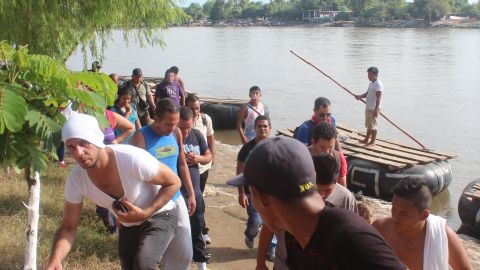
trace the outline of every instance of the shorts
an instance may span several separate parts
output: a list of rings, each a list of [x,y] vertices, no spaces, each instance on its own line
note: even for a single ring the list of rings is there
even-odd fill
[[[377,119],[378,115],[375,117],[373,117],[373,110],[367,110],[369,109],[365,110],[365,126],[367,129],[368,130],[377,130]]]

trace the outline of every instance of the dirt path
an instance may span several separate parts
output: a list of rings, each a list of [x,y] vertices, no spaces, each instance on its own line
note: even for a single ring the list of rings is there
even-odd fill
[[[210,230],[209,234],[212,239],[213,243],[208,246],[208,250],[212,255],[209,265],[209,269],[227,269],[236,270],[255,269],[258,239],[256,239],[255,248],[249,249],[245,246],[244,239],[244,232],[246,225],[247,217],[246,210],[238,205],[236,188],[229,187],[225,183],[229,178],[235,175],[236,157],[239,147],[221,144],[217,144],[217,154],[216,158],[217,162],[211,170],[209,175],[208,184],[205,191],[206,215],[206,222]],[[272,269],[272,264],[268,263],[269,268]]]

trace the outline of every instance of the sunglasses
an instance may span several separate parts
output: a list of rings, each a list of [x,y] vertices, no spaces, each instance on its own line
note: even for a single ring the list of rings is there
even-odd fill
[[[333,114],[329,113],[325,113],[327,114],[323,113],[321,113],[320,112],[319,117],[329,117]]]

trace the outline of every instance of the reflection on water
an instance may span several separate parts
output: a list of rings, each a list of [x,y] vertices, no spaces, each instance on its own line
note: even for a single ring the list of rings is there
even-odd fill
[[[141,67],[146,76],[160,76],[172,65],[180,66],[180,74],[188,89],[206,96],[241,98],[248,98],[248,89],[253,85],[259,85],[263,90],[263,101],[269,106],[274,130],[297,126],[309,117],[313,107],[313,100],[319,96],[326,96],[332,101],[334,113],[338,122],[363,131],[363,105],[316,71],[291,55],[288,51],[293,50],[326,72],[355,93],[365,92],[368,84],[366,70],[370,66],[379,66],[379,75],[385,87],[382,110],[392,120],[429,148],[457,153],[461,156],[451,161],[454,178],[448,192],[442,193],[435,198],[435,213],[448,217],[448,223],[457,229],[460,223],[456,210],[459,196],[466,184],[478,177],[480,160],[478,138],[480,128],[477,124],[480,111],[480,95],[478,91],[480,83],[480,31],[456,29],[408,29],[287,27],[211,28],[171,28],[164,36],[167,47],[143,48],[133,41],[127,46],[123,45],[121,32],[115,33],[114,39],[108,45],[103,65],[105,73],[131,74],[132,68]],[[379,137],[390,138],[414,145],[393,127],[379,119]],[[225,143],[240,144],[236,131],[217,132],[217,137]],[[82,55],[78,52],[66,62],[70,68],[77,70],[83,67]]]

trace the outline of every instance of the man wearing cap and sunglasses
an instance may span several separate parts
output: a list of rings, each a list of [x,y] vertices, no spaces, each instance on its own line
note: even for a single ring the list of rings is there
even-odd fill
[[[165,165],[161,163],[144,150],[133,146],[121,144],[106,146],[103,142],[104,136],[95,117],[84,114],[78,114],[69,118],[62,130],[63,141],[77,164],[72,170],[65,185],[65,204],[61,224],[56,234],[47,270],[62,270],[62,262],[72,247],[80,218],[84,197],[88,198],[96,204],[114,213],[121,224],[119,232],[119,255],[122,269],[156,269],[160,260],[164,257],[164,269],[189,270],[192,254],[192,247],[189,238],[190,230],[181,228],[179,224],[181,213],[180,203],[184,204],[183,199],[171,200],[175,193],[179,190],[181,183],[177,175]]]
[[[295,254],[287,249],[287,262],[289,269],[300,269],[304,270],[315,269],[376,269],[380,270],[391,269],[407,269],[397,258],[390,247],[374,228],[355,213],[334,207],[326,206],[315,185],[316,174],[311,156],[307,148],[297,140],[285,137],[276,137],[260,142],[251,153],[245,165],[244,173],[237,176],[228,181],[229,185],[237,186],[249,184],[253,197],[253,202],[262,217],[264,224],[275,233],[286,230],[286,238],[287,244],[292,241],[298,242],[299,248]]]
[[[330,112],[331,106],[330,100],[325,97],[318,97],[314,103],[313,114],[310,119],[306,121],[296,128],[294,132],[293,137],[308,146],[311,145],[311,137],[313,128],[317,125],[322,122],[327,122],[332,124],[336,127],[336,121]]]

